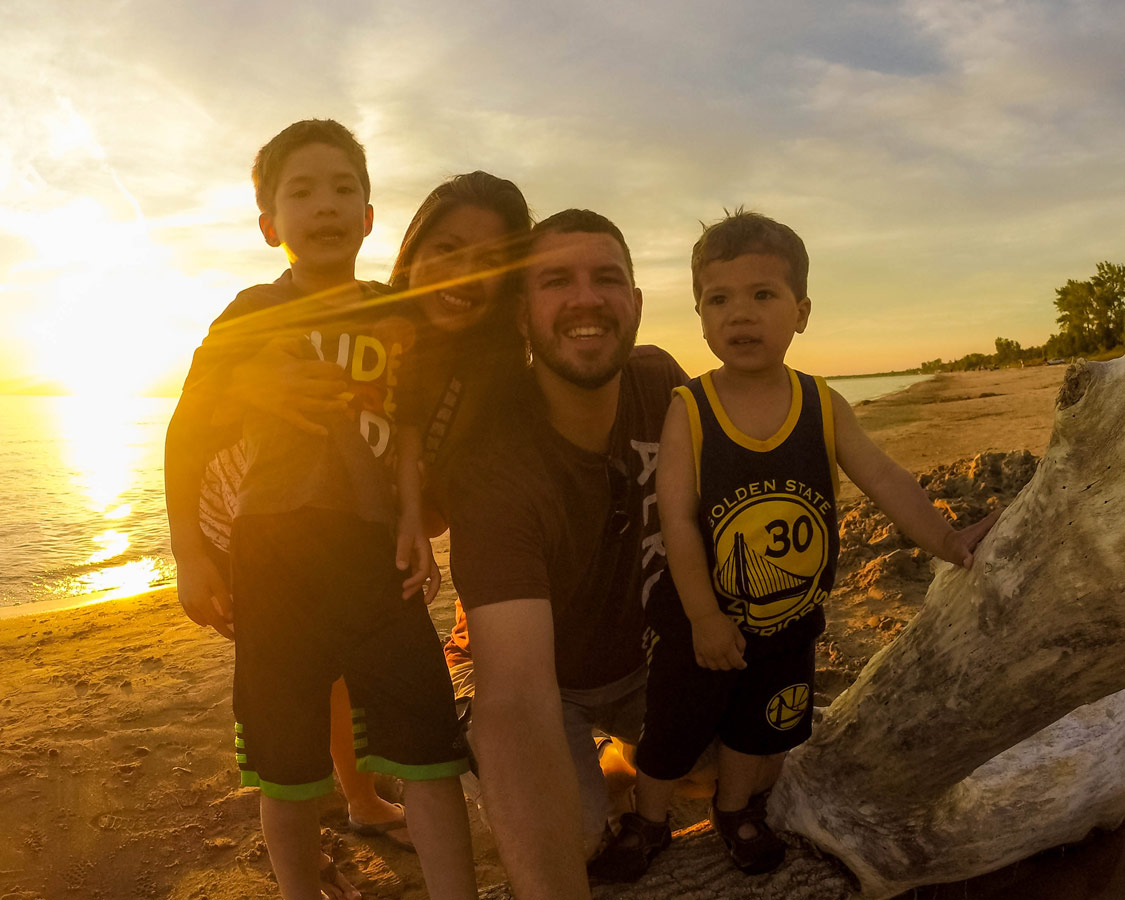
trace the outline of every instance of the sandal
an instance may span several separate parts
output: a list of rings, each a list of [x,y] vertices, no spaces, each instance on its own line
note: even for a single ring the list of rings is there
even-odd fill
[[[600,881],[609,883],[634,882],[644,875],[653,859],[671,844],[671,832],[667,816],[663,822],[653,822],[633,812],[626,812],[621,815],[619,832],[609,843],[603,852],[588,865],[588,874]]]
[[[717,792],[713,799],[709,816],[712,826],[727,847],[736,866],[746,874],[760,874],[772,871],[780,866],[784,858],[787,845],[766,825],[766,806],[770,791],[766,790],[750,797],[744,809],[733,811],[722,811],[717,808]],[[742,837],[739,832],[747,824],[756,830],[752,837]]]

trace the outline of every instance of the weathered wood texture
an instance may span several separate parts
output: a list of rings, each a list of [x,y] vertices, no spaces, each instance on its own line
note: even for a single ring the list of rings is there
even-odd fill
[[[991,870],[1060,843],[1080,839],[1095,825],[1113,827],[1125,820],[1125,692],[1125,639],[1125,358],[1108,363],[1078,363],[1066,374],[1049,447],[1033,478],[979,548],[969,573],[944,564],[931,585],[923,608],[895,642],[873,657],[856,682],[827,710],[809,742],[792,753],[771,801],[771,823],[804,835],[845,862],[860,879],[866,897],[885,898],[920,884],[959,880]]]

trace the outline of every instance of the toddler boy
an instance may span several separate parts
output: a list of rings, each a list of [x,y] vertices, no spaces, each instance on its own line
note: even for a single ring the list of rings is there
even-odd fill
[[[839,544],[836,509],[837,465],[921,548],[966,568],[993,518],[956,532],[935,509],[913,476],[880,451],[861,430],[849,404],[820,378],[796,372],[784,364],[792,338],[806,329],[811,307],[807,292],[808,256],[802,241],[787,225],[741,210],[704,230],[692,253],[693,288],[706,342],[723,365],[675,390],[662,434],[657,475],[657,495],[669,568],[649,598],[650,659],[645,726],[637,754],[636,812],[623,815],[619,834],[591,868],[592,875],[606,881],[636,880],[670,840],[667,811],[675,781],[685,775],[717,734],[719,738],[718,782],[710,819],[738,867],[749,874],[770,871],[782,863],[785,845],[766,825],[766,802],[787,753],[811,735],[815,641],[826,625],[822,605],[833,585]]]

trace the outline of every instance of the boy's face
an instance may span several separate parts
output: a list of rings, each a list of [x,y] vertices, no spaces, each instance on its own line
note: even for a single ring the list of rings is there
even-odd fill
[[[727,261],[718,260],[705,264],[700,277],[701,290],[699,308],[705,339],[713,352],[728,368],[750,374],[768,374],[783,367],[786,352],[794,335],[805,330],[811,307],[810,299],[796,297],[789,283],[789,265],[783,258],[770,254],[749,253]]]
[[[263,213],[258,222],[268,244],[285,249],[295,276],[305,274],[348,280],[354,277],[354,262],[364,238],[372,230],[373,208],[365,201],[358,175],[342,149],[327,144],[313,143],[300,147],[289,154],[283,165],[274,199],[274,213]]]
[[[609,382],[622,368],[635,343],[642,302],[641,292],[631,282],[623,249],[611,234],[577,232],[573,233],[547,233],[537,239],[530,251],[534,262],[528,267],[519,326],[529,341],[536,362],[572,384],[593,390]]]

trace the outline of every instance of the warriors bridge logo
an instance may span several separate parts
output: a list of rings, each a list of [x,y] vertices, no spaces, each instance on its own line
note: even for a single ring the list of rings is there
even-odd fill
[[[769,724],[777,730],[785,731],[794,727],[800,723],[808,708],[810,696],[809,685],[804,683],[799,683],[787,687],[773,696],[767,706],[766,717]]]
[[[826,527],[815,500],[819,495],[809,498],[796,491],[752,494],[745,489],[738,489],[735,501],[716,505],[710,518],[716,555],[716,569],[713,576],[715,591],[726,603],[727,613],[751,632],[768,635],[812,611],[825,597],[819,588],[819,579],[827,564],[829,543]],[[789,481],[784,486],[805,486]]]

